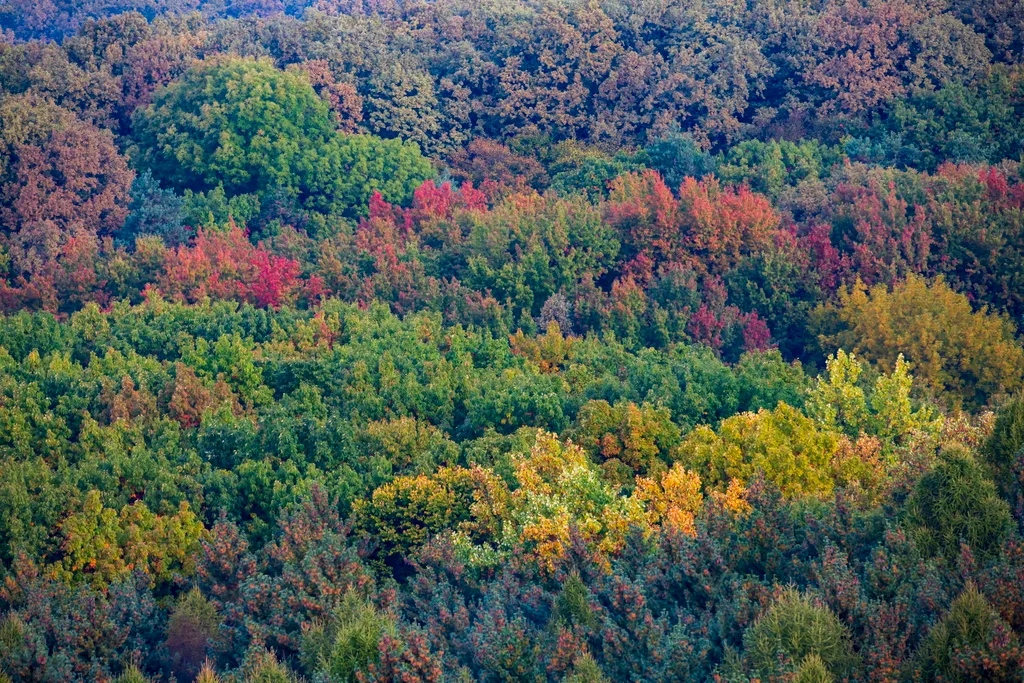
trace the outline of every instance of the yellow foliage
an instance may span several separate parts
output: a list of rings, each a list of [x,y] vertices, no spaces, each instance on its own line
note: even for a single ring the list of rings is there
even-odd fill
[[[873,506],[877,504],[883,488],[889,477],[883,454],[882,444],[879,438],[862,434],[855,440],[845,437],[841,438],[830,464],[833,479],[837,485],[843,488],[865,506]]]
[[[1007,318],[990,313],[985,309],[974,311],[966,297],[954,291],[940,278],[931,284],[918,275],[910,275],[891,291],[881,284],[868,290],[860,281],[848,291],[841,291],[839,304],[821,308],[816,313],[822,346],[831,349],[844,348],[857,353],[886,373],[896,370],[900,353],[904,354],[917,380],[949,405],[983,406],[995,395],[1012,393],[1023,385],[1024,350],[1015,338],[1014,326]]]
[[[516,475],[519,486],[510,496],[510,518],[513,522],[512,534],[526,543],[526,548],[546,570],[553,571],[557,560],[564,555],[572,527],[600,553],[612,553],[620,548],[630,525],[645,523],[644,510],[637,500],[620,496],[600,477],[600,473],[581,448],[571,443],[562,443],[553,433],[539,432],[532,451],[515,459]]]
[[[64,535],[63,560],[52,568],[69,582],[86,579],[97,585],[104,586],[121,574],[138,569],[145,571],[155,583],[167,583],[176,575],[189,575],[195,572],[195,560],[205,528],[186,503],[182,502],[174,515],[155,515],[142,501],[123,507],[120,512],[104,507],[98,491],[89,491],[80,511],[68,517],[60,527]]]
[[[700,474],[707,488],[723,490],[735,478],[745,485],[761,473],[789,497],[807,495],[820,497],[829,494],[834,488],[829,466],[838,445],[838,436],[833,432],[820,429],[816,423],[794,408],[780,402],[774,410],[738,414],[723,421],[717,433],[707,426],[696,427],[676,450],[676,459]]]
[[[633,497],[645,505],[646,520],[653,528],[672,528],[688,534],[695,534],[695,517],[703,502],[700,477],[695,473],[687,470],[677,462],[660,480],[638,477]]]
[[[746,490],[739,480],[733,479],[729,483],[725,491],[712,491],[710,497],[724,510],[736,516],[741,516],[747,514],[752,511],[752,507],[746,498]]]
[[[537,364],[543,373],[557,373],[572,360],[573,348],[577,339],[573,337],[564,337],[557,322],[550,322],[544,335],[532,336],[526,336],[520,329],[516,334],[509,337],[512,353],[524,357]]]

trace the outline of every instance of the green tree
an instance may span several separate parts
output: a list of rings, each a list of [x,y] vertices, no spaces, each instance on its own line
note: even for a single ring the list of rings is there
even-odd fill
[[[857,661],[852,649],[849,631],[829,608],[791,588],[785,590],[768,609],[744,634],[745,654],[755,669],[764,676],[778,675],[779,655],[783,655],[801,670],[806,657],[817,656],[822,665],[808,664],[807,669],[824,669],[834,675],[843,676],[851,673]]]
[[[679,428],[671,421],[668,409],[625,402],[612,406],[607,401],[590,401],[582,406],[576,420],[575,426],[568,431],[567,436],[584,449],[610,473],[623,464],[627,468],[623,483],[630,483],[636,474],[650,475],[664,472],[670,459],[670,452],[681,440]]]
[[[332,683],[354,683],[358,672],[379,659],[379,642],[385,634],[395,636],[397,632],[394,618],[380,612],[356,594],[349,593],[331,617],[324,621],[316,622],[303,633],[300,659],[305,670],[310,676],[323,676]]]
[[[1024,663],[1024,652],[1010,626],[986,600],[973,584],[969,583],[962,594],[951,605],[948,613],[931,630],[922,643],[909,668],[908,679],[930,683],[965,683],[984,680],[996,683],[1008,683],[1018,680]]]
[[[198,588],[193,588],[179,597],[167,625],[166,646],[170,652],[174,673],[183,679],[192,680],[198,675],[207,654],[207,649],[221,622],[221,618],[214,604],[204,596]]]
[[[826,361],[826,373],[818,378],[809,392],[805,406],[808,414],[824,426],[844,433],[853,439],[864,433],[879,437],[890,448],[905,442],[908,437],[918,432],[935,434],[941,429],[942,421],[928,405],[914,410],[910,397],[913,381],[902,354],[897,357],[896,365],[891,373],[877,376],[873,387],[866,390],[860,378],[865,368],[853,355],[840,349]]]
[[[334,134],[334,125],[327,105],[319,98],[303,74],[278,71],[268,59],[219,58],[200,63],[159,94],[152,105],[135,113],[133,125],[137,148],[137,162],[166,184],[199,192],[222,186],[230,193],[262,192],[279,187],[295,193],[310,180],[318,153]]]
[[[162,182],[182,190],[209,192],[222,187],[228,195],[254,194],[270,205],[282,199],[299,207],[323,213],[362,214],[369,199],[376,190],[389,202],[408,201],[414,189],[434,171],[414,143],[338,133],[333,115],[301,71],[280,71],[267,59],[215,58],[197,65],[159,94],[152,105],[136,113],[133,124],[136,162]]]
[[[421,153],[418,144],[397,139],[386,140],[370,135],[349,135],[339,134],[332,137],[313,162],[312,173],[305,186],[303,207],[323,213],[356,216],[366,214],[368,202],[375,192],[379,192],[385,201],[398,204],[409,203],[416,188],[435,174],[432,165]]]
[[[967,543],[978,557],[989,558],[999,554],[1003,541],[1011,531],[1012,522],[1009,507],[998,495],[983,466],[962,448],[950,448],[943,453],[935,467],[921,478],[905,505],[904,520],[909,533],[925,556],[940,555],[952,560],[959,554],[961,543]]]
[[[1024,451],[1024,392],[1019,392],[1005,405],[999,411],[991,434],[981,449],[984,459],[993,470],[996,481],[1004,495],[1012,495],[1022,483],[1019,478],[1022,473],[1018,470]]]

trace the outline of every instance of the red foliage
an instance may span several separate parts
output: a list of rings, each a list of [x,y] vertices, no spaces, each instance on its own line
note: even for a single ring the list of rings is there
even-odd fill
[[[249,285],[249,293],[254,297],[257,304],[264,307],[277,307],[281,304],[283,295],[291,291],[300,272],[299,264],[294,260],[269,254],[260,247],[254,254],[253,262],[257,268],[258,278]]]
[[[605,208],[605,218],[612,225],[617,228],[634,255],[644,255],[657,262],[681,260],[685,255],[684,235],[680,231],[679,204],[659,174],[653,170],[640,173],[631,173],[620,176],[611,182],[609,199]]]
[[[725,326],[725,322],[714,315],[707,304],[703,304],[692,316],[687,327],[687,331],[694,341],[706,344],[716,349],[720,348],[722,344],[721,333]]]
[[[67,128],[53,132],[47,140],[39,145],[18,145],[11,181],[0,187],[0,225],[9,233],[4,240],[16,272],[34,273],[59,256],[67,241],[77,236],[111,233],[121,226],[127,214],[127,199],[134,175],[116,149],[111,135],[81,122],[77,122]]]
[[[468,181],[464,182],[458,190],[453,190],[451,184],[446,182],[438,186],[431,180],[427,180],[414,192],[413,203],[411,214],[416,222],[433,218],[451,218],[455,209],[476,210],[487,210],[487,199],[483,192],[474,189],[472,183]]]
[[[669,262],[689,264],[702,273],[720,274],[735,265],[742,256],[762,250],[771,244],[780,223],[780,217],[766,197],[752,192],[747,188],[722,187],[717,180],[686,178],[680,188],[678,201],[656,171],[624,174],[612,182],[610,196],[605,212],[606,220],[618,229],[636,260],[647,259],[656,264]],[[631,265],[626,267],[638,273],[651,269]]]
[[[254,246],[248,239],[244,231],[233,225],[227,233],[212,232],[200,229],[191,245],[184,245],[167,252],[166,262],[157,284],[162,293],[171,298],[194,302],[208,296],[217,299],[233,299],[267,307],[276,307],[295,298],[298,289],[300,268],[295,260],[269,254],[262,244]]]
[[[460,180],[474,184],[481,188],[488,198],[492,201],[507,194],[535,188],[539,189],[548,181],[543,166],[535,159],[517,154],[501,143],[485,139],[477,138],[470,142],[466,149],[454,154],[451,160],[453,175]]]
[[[756,312],[752,312],[741,316],[743,327],[743,339],[744,351],[758,351],[768,349],[771,345],[771,334],[767,324],[759,318]]]
[[[431,652],[427,640],[423,635],[413,632],[405,632],[397,637],[386,634],[382,636],[379,646],[380,656],[379,661],[368,665],[367,673],[357,672],[357,680],[361,683],[438,683],[443,680],[442,655]]]
[[[927,273],[932,243],[932,228],[923,211],[916,207],[912,209],[897,193],[895,186],[890,183],[886,188],[842,185],[837,188],[836,198],[844,207],[841,216],[852,224],[853,232],[846,236],[846,247],[851,253],[852,264],[865,284],[891,283],[911,272]]]
[[[713,272],[721,272],[734,266],[743,255],[763,250],[771,244],[775,232],[780,224],[780,217],[766,197],[752,192],[744,186],[739,188],[723,187],[714,179],[699,181],[687,177],[679,189],[680,201],[689,249]]]
[[[849,257],[838,250],[831,241],[831,226],[824,224],[816,224],[811,226],[807,233],[799,238],[800,246],[810,255],[810,264],[817,275],[818,282],[822,288],[829,292],[834,291],[845,281],[850,269]]]

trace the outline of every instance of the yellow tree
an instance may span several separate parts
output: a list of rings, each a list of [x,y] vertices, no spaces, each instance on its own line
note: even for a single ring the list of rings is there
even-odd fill
[[[831,492],[834,486],[830,467],[840,443],[839,435],[819,427],[815,422],[787,404],[780,403],[773,411],[763,409],[755,413],[742,413],[724,420],[716,432],[707,426],[700,426],[688,435],[676,450],[675,456],[678,461],[699,474],[709,489],[724,490],[734,479],[744,485],[761,473],[785,494],[792,497],[804,495],[823,496]]]
[[[205,530],[201,522],[183,501],[174,515],[156,515],[141,501],[123,507],[120,512],[103,506],[99,492],[94,490],[87,494],[80,510],[67,518],[60,527],[64,537],[62,562],[54,566],[55,572],[70,581],[86,581],[102,586],[124,573],[137,569],[145,571],[155,584],[168,584],[177,575],[189,575],[195,572],[195,561]]]
[[[859,282],[847,291],[840,291],[839,303],[818,309],[816,316],[822,346],[827,349],[847,348],[885,372],[896,372],[902,353],[916,377],[931,394],[952,406],[974,407],[984,405],[994,396],[1012,392],[1021,387],[1024,350],[1015,337],[1015,329],[1010,321],[983,308],[975,312],[966,297],[955,292],[940,277],[931,283],[916,274],[890,289],[881,284],[869,289]]]

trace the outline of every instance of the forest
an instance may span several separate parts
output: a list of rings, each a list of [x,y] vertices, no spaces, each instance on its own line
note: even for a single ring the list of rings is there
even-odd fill
[[[0,0],[0,683],[1007,683],[1024,681],[1024,2],[994,0]]]

